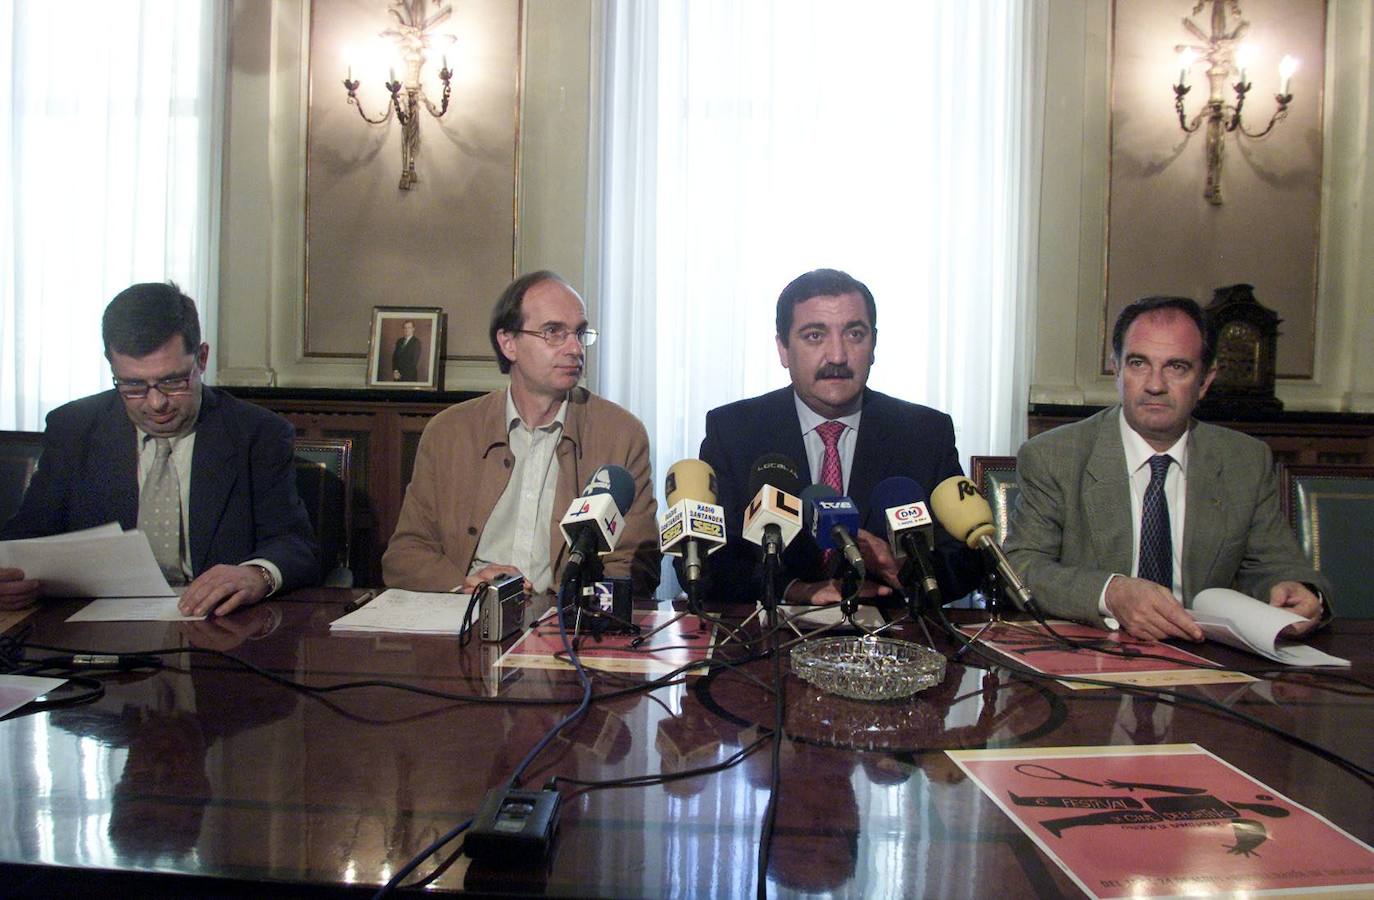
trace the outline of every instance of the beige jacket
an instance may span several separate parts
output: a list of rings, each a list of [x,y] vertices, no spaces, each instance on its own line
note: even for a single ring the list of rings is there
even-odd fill
[[[421,591],[449,591],[463,582],[470,568],[485,524],[506,488],[514,462],[508,443],[505,389],[453,406],[434,417],[424,429],[396,528],[383,557],[383,579],[388,586]],[[556,584],[568,552],[558,522],[591,475],[602,464],[622,465],[634,478],[637,492],[625,519],[625,532],[615,552],[604,558],[607,577],[632,577],[635,599],[651,597],[659,581],[660,561],[647,434],[641,422],[626,410],[579,387],[571,392],[561,440],[555,452],[559,471],[554,503],[550,555]]]

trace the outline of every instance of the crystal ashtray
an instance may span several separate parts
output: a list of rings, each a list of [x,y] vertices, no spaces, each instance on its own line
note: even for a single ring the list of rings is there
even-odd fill
[[[941,683],[945,676],[946,659],[943,655],[927,647],[907,641],[866,635],[859,636],[823,638],[802,643],[791,651],[791,668],[797,676],[826,692],[860,700],[889,700],[903,698]]]

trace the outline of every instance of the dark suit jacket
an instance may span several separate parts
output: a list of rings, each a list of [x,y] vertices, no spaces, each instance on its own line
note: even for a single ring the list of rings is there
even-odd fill
[[[400,380],[413,382],[419,380],[418,371],[421,347],[419,338],[412,338],[408,340],[404,337],[397,339],[392,356],[392,369],[400,372]]]
[[[1010,521],[1006,552],[1046,612],[1101,625],[1097,602],[1110,574],[1130,574],[1134,549],[1129,479],[1119,427],[1119,405],[1033,438],[1021,447],[1016,468],[1020,493]],[[1187,487],[1181,570],[1184,606],[1190,606],[1196,593],[1210,587],[1229,587],[1267,602],[1271,585],[1285,580],[1313,583],[1329,596],[1329,585],[1307,562],[1281,509],[1271,452],[1264,442],[1230,429],[1193,421],[1189,431]]]
[[[196,576],[217,564],[238,564],[253,558],[269,559],[282,571],[283,589],[318,583],[321,574],[318,552],[306,510],[296,493],[293,463],[292,426],[278,415],[205,386],[193,450],[188,522],[192,570]],[[65,404],[48,415],[39,465],[18,512],[0,531],[0,539],[30,538],[64,533],[117,521],[126,529],[136,528],[138,511],[138,464],[136,431],[116,392],[112,390]]]
[[[759,548],[742,538],[742,524],[752,464],[765,453],[782,453],[794,461],[805,482],[810,472],[791,386],[714,409],[707,414],[706,433],[698,455],[717,472],[718,502],[725,511],[728,545],[711,555],[706,565],[705,598],[717,602],[756,601],[762,594]],[[947,477],[961,474],[951,417],[936,410],[900,400],[872,390],[865,390],[848,489],[865,523],[870,520],[870,496],[878,483],[889,476],[909,476],[929,491]],[[946,600],[962,597],[976,585],[982,570],[978,558],[937,526],[937,574]],[[784,552],[781,590],[794,577],[813,582],[824,577],[820,554],[813,543],[799,535]]]

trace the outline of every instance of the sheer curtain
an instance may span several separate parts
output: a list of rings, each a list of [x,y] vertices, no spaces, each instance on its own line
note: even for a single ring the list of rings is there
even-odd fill
[[[589,281],[601,299],[600,391],[640,415],[651,434],[657,478],[677,459],[696,456],[709,408],[787,384],[773,342],[774,302],[788,280],[815,267],[841,268],[868,284],[877,299],[879,335],[872,387],[948,411],[955,421],[961,455],[1013,452],[1024,437],[1033,301],[1046,14],[1045,0],[834,2],[704,0],[610,1],[605,8],[596,222]]]
[[[0,183],[0,388],[0,429],[41,430],[46,413],[65,402],[110,386],[99,330],[100,313],[115,293],[133,282],[173,279],[199,304],[203,328],[213,329],[220,109],[223,79],[223,0],[113,0],[56,3],[0,0]]]

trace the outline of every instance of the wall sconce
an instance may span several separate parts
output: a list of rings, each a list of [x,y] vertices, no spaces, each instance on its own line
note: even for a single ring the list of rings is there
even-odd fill
[[[1225,134],[1237,131],[1250,138],[1263,138],[1286,116],[1293,96],[1290,90],[1291,78],[1297,67],[1297,59],[1285,55],[1280,65],[1280,90],[1275,96],[1277,108],[1266,127],[1257,133],[1246,129],[1241,118],[1246,96],[1252,86],[1247,77],[1245,49],[1238,43],[1250,24],[1241,18],[1240,0],[1197,0],[1192,13],[1197,16],[1207,3],[1211,2],[1211,34],[1207,34],[1189,18],[1183,18],[1183,26],[1203,44],[1197,45],[1178,45],[1180,74],[1178,83],[1172,86],[1181,130],[1190,134],[1196,132],[1206,119],[1207,182],[1203,194],[1209,203],[1220,206],[1223,202],[1221,188]],[[1187,82],[1188,72],[1199,57],[1206,60],[1210,94],[1206,106],[1189,122],[1184,109],[1184,99],[1191,89]],[[1232,86],[1236,96],[1235,105],[1224,103],[1223,90],[1227,78],[1237,73],[1237,80]],[[1228,32],[1226,17],[1227,7],[1238,23]]]
[[[434,14],[426,16],[427,0],[388,0],[388,12],[397,20],[397,25],[380,33],[380,37],[394,39],[405,65],[405,81],[397,80],[394,67],[390,69],[385,86],[391,97],[385,114],[372,119],[365,113],[356,94],[360,82],[354,79],[351,62],[343,84],[347,92],[347,103],[356,106],[363,121],[373,125],[383,124],[395,115],[402,127],[402,170],[399,185],[400,190],[409,190],[418,180],[415,168],[415,158],[419,148],[419,115],[421,103],[435,119],[442,119],[449,107],[452,71],[449,67],[447,55],[443,55],[439,76],[442,86],[441,103],[436,107],[425,93],[420,81],[420,72],[426,58],[425,52],[439,45],[451,46],[456,39],[452,34],[435,34],[430,30],[450,18],[451,9],[447,0],[437,0]]]

